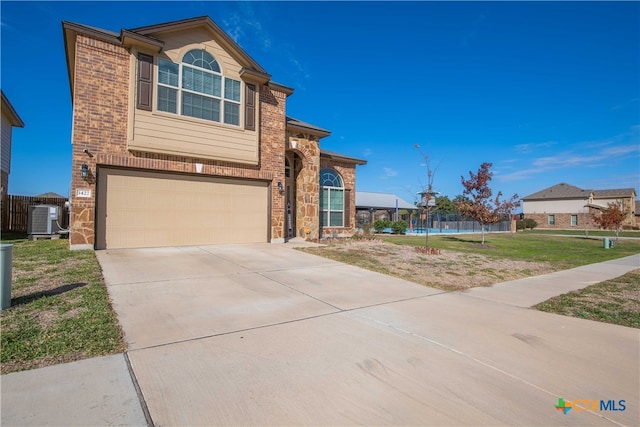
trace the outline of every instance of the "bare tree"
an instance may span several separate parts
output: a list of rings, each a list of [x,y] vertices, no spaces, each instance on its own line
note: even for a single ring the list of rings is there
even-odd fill
[[[497,223],[505,217],[510,215],[514,208],[520,206],[519,197],[516,193],[509,200],[500,200],[503,194],[499,191],[494,200],[492,197],[493,193],[489,185],[493,175],[490,169],[493,163],[483,162],[476,174],[469,172],[470,177],[467,181],[461,175],[461,181],[464,188],[463,195],[468,197],[468,200],[461,200],[455,205],[462,215],[476,220],[481,223],[482,235],[482,243],[484,246],[485,240],[485,225]]]
[[[428,252],[429,249],[428,243],[429,231],[429,219],[430,201],[435,198],[438,193],[433,191],[433,184],[434,176],[436,171],[431,168],[430,159],[428,155],[423,152],[419,144],[414,144],[414,146],[420,153],[425,161],[425,165],[427,169],[427,184],[421,193],[422,197],[423,208],[426,215],[425,234],[426,234],[425,243],[425,247]]]

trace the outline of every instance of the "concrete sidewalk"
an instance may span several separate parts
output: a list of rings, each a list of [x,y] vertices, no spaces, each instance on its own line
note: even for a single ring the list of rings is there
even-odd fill
[[[98,358],[1,376],[2,425],[310,425],[514,425],[637,425],[639,343],[637,330],[534,311],[525,308],[559,294],[618,276],[640,267],[639,255],[459,293],[443,292],[274,245],[224,245],[193,248],[174,248],[128,251],[104,251],[98,253],[110,294],[129,343],[128,354]],[[558,399],[626,399],[628,410],[619,413],[557,412],[554,406]]]

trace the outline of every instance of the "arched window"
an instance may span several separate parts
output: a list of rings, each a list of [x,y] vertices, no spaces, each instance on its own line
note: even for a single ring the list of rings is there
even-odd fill
[[[235,125],[240,125],[240,111],[241,89],[240,81],[223,76],[217,60],[208,51],[196,49],[188,52],[183,56],[182,63],[178,64],[164,59],[158,59],[158,93],[157,110],[208,120]]]
[[[344,227],[344,187],[342,179],[338,173],[331,169],[323,169],[320,173],[320,227]]]

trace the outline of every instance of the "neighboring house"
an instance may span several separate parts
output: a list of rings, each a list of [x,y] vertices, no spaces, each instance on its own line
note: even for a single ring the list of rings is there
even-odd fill
[[[114,32],[68,22],[62,22],[73,106],[73,158],[70,243],[72,248],[118,248],[253,242],[281,242],[294,237],[317,239],[326,234],[351,235],[355,229],[355,167],[365,161],[321,150],[320,139],[329,135],[329,131],[286,116],[286,101],[294,90],[272,81],[270,75],[208,17],[189,19]]]
[[[610,202],[621,202],[628,214],[622,226],[636,227],[636,193],[634,189],[585,190],[565,183],[561,183],[532,194],[523,198],[523,211],[524,217],[534,219],[538,224],[538,228],[550,228],[567,229],[571,228],[590,229],[597,229],[598,227],[593,221],[592,216],[599,210],[607,207]]]
[[[11,168],[12,127],[19,127],[21,128],[25,126],[23,122],[6,96],[4,91],[0,90],[1,100],[1,151],[0,155],[1,171],[1,179],[0,200],[4,200],[4,196],[8,194],[9,180],[9,176]]]
[[[399,218],[408,222],[411,221],[413,214],[418,212],[419,208],[395,195],[390,193],[365,192],[356,191],[356,200],[357,222],[360,224],[373,224],[374,220],[381,219],[396,220],[396,212]]]
[[[55,198],[66,199],[66,197],[57,193],[53,192],[48,192],[46,193],[40,194],[33,197],[48,198]]]

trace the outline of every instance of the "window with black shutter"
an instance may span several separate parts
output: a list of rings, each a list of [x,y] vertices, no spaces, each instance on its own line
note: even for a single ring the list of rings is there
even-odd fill
[[[152,110],[153,84],[153,57],[150,55],[139,53],[138,56],[138,73],[137,96],[137,108],[150,111]]]

